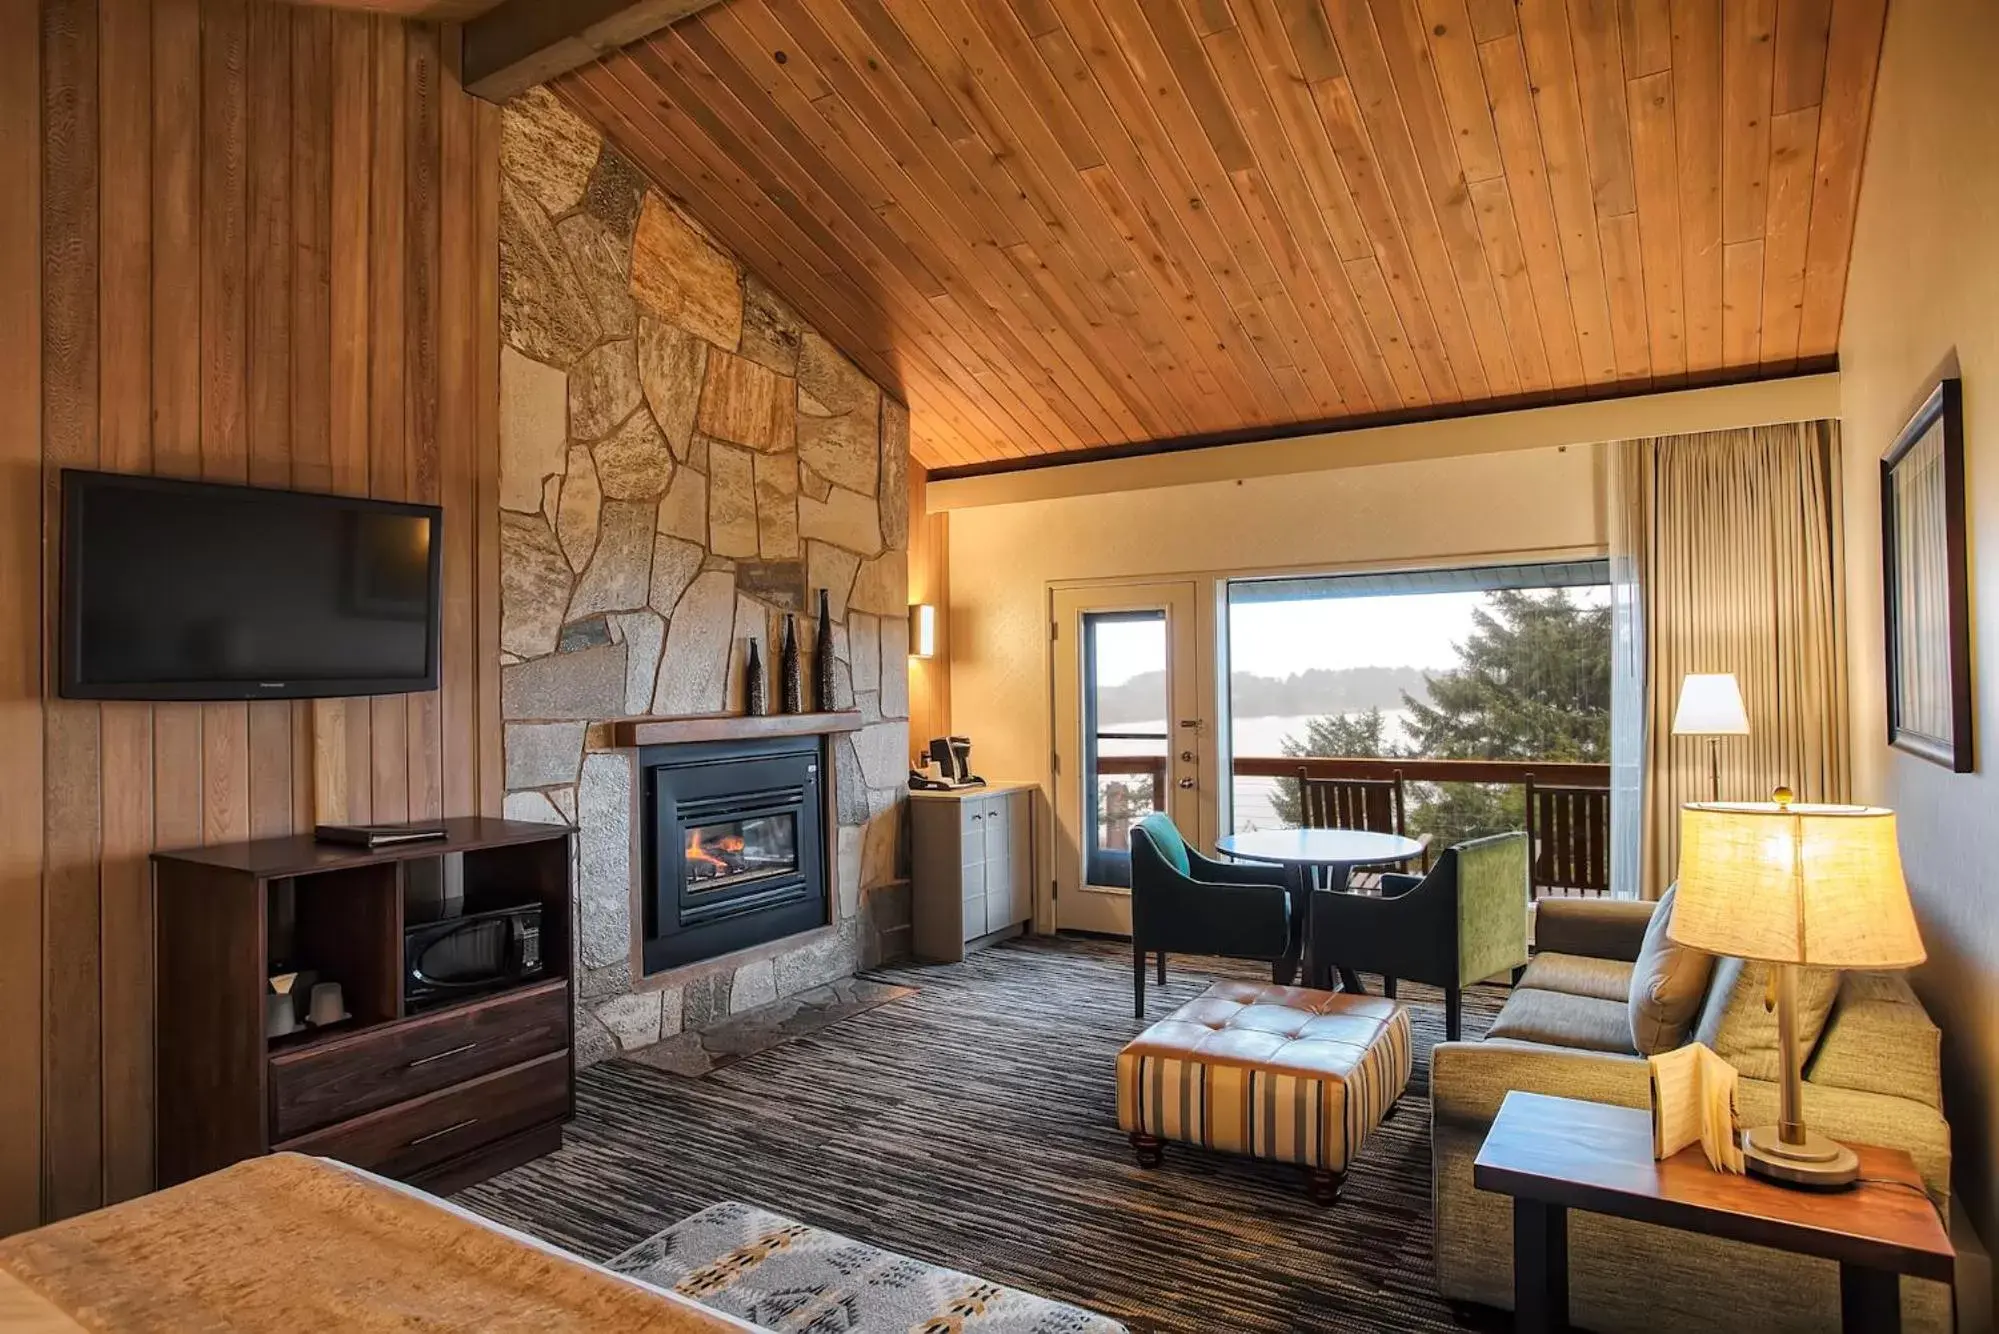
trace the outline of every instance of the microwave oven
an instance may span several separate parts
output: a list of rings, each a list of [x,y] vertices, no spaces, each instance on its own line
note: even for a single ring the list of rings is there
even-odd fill
[[[547,968],[543,954],[543,907],[533,904],[408,924],[404,932],[404,998],[407,1013],[501,989],[541,976]]]

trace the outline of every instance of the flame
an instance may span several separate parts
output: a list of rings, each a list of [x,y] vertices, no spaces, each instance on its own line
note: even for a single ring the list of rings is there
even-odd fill
[[[729,863],[707,851],[709,844],[702,839],[700,828],[689,830],[685,853],[688,860],[705,862],[725,870],[729,869]],[[739,835],[727,835],[712,840],[712,846],[724,853],[738,853],[744,850],[745,840]]]

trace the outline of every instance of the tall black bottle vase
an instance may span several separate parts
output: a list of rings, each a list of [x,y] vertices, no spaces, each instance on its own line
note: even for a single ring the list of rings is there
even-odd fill
[[[745,672],[745,713],[750,716],[763,716],[769,713],[768,685],[758,639],[751,637],[748,642]]]
[[[832,712],[837,707],[835,682],[836,670],[828,590],[822,588],[818,592],[818,617],[815,644],[815,709],[820,712]]]
[[[802,665],[796,630],[796,616],[788,613],[784,620],[780,661],[782,709],[785,714],[799,714],[804,712]]]

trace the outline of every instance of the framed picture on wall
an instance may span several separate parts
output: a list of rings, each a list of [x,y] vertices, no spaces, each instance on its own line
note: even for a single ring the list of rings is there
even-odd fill
[[[1969,643],[1965,515],[1965,476],[1960,379],[1943,379],[1904,428],[1881,462],[1882,533],[1888,744],[1960,773],[1973,770],[1972,688]]]

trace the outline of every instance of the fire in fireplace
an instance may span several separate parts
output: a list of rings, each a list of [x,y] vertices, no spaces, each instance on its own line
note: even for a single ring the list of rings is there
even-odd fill
[[[826,771],[821,739],[782,738],[648,747],[640,753],[645,890],[643,956],[649,974],[820,927],[830,920],[822,779]]]
[[[795,846],[795,820],[788,816],[758,817],[689,827],[684,852],[685,873],[695,891],[713,891],[748,880],[795,872],[799,866]]]

